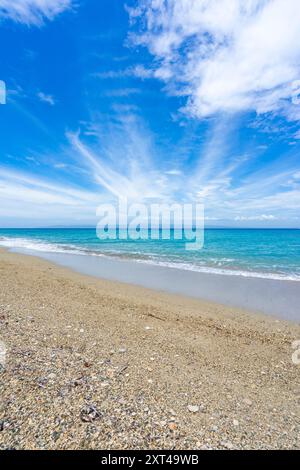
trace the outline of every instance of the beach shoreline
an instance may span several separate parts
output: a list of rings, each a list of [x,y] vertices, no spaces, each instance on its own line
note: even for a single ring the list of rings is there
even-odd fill
[[[35,449],[208,449],[299,448],[299,367],[292,362],[292,343],[300,338],[300,325],[202,300],[152,290],[139,286],[87,276],[38,258],[0,250],[1,295],[0,308],[0,340],[7,348],[5,364],[1,367],[0,448]]]
[[[39,251],[22,248],[12,248],[11,252],[24,254],[41,258],[61,266],[68,268],[81,274],[103,279],[149,288],[153,290],[211,302],[256,313],[261,313],[270,315],[280,319],[300,323],[300,282],[295,280],[284,280],[236,275],[208,273],[150,264],[126,259],[114,258],[105,255],[101,256],[85,255],[70,253]]]

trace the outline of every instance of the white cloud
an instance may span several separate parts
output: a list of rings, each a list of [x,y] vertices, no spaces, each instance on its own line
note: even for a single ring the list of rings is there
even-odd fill
[[[300,119],[300,106],[295,97],[295,85],[300,76],[300,15],[299,0],[140,0],[138,8],[129,10],[133,21],[140,21],[141,31],[139,35],[132,36],[135,42],[146,46],[155,58],[154,72],[150,70],[149,74],[161,79],[168,83],[173,91],[186,94],[188,98],[185,110],[197,117],[210,116],[219,112],[256,111],[257,113],[280,112],[284,114],[290,119]]]
[[[144,79],[154,78],[156,72],[150,69],[145,68],[142,64],[136,64],[138,65],[128,67],[123,69],[110,70],[94,73],[93,76],[102,79],[112,79],[123,78],[134,77],[139,78],[143,80]]]
[[[59,223],[62,225],[69,225],[78,222],[79,224],[94,223],[95,219],[96,208],[104,196],[99,192],[85,190],[69,184],[67,181],[59,183],[54,183],[44,178],[40,178],[33,174],[22,172],[18,172],[14,170],[0,168],[0,196],[1,200],[0,215],[2,225],[12,226],[11,224],[18,226],[27,225],[32,226],[41,225],[50,225],[53,223]]]
[[[138,64],[131,69],[132,76],[143,79],[153,78],[154,76],[154,72],[150,69],[145,68],[143,65]]]
[[[181,171],[177,169],[172,169],[165,172],[165,174],[172,176],[180,176],[182,175],[182,171]]]
[[[44,179],[40,179],[31,174],[12,170],[0,169],[0,194],[3,199],[10,199],[18,201],[27,201],[39,205],[56,203],[54,204],[69,205],[84,205],[87,203],[93,203],[95,204],[99,197],[97,194],[84,190],[61,184],[55,184]]]
[[[68,132],[67,136],[73,149],[81,158],[81,164],[88,168],[94,182],[114,197],[126,197],[132,200],[142,201],[148,198],[158,198],[165,199],[169,194],[170,187],[166,185],[166,180],[152,163],[151,144],[147,142],[147,135],[136,129],[136,125],[133,116],[131,122],[118,122],[119,129],[112,129],[114,137],[110,142],[105,142],[105,147],[100,149],[95,149],[80,139],[79,132],[75,133]],[[95,125],[93,131],[93,136],[101,137],[101,130]],[[119,144],[121,138],[122,144]]]
[[[86,167],[91,180],[105,190],[109,197],[125,196],[129,199],[147,202],[153,198],[166,202],[204,202],[209,217],[225,220],[235,220],[241,224],[259,221],[263,224],[280,223],[286,218],[292,219],[298,215],[300,203],[300,190],[297,186],[298,165],[295,156],[289,162],[289,170],[286,169],[288,155],[282,155],[278,161],[262,169],[258,168],[253,172],[249,172],[254,157],[250,154],[236,154],[235,128],[227,119],[213,120],[212,128],[204,137],[207,143],[204,147],[202,164],[195,162],[191,169],[189,178],[178,162],[177,153],[170,155],[170,160],[162,162],[159,152],[149,131],[143,127],[139,119],[130,112],[122,115],[116,113],[111,121],[100,119],[89,124],[80,133],[69,133],[68,137],[72,147],[72,156],[78,159],[76,163]],[[180,178],[184,174],[188,177]]]
[[[251,216],[236,216],[234,220],[237,221],[269,221],[276,220],[276,217],[273,215],[269,215],[261,214],[263,215]]]
[[[72,0],[0,0],[0,18],[10,19],[16,22],[31,25],[41,25],[46,20],[52,20],[59,14],[68,9],[72,6]]]
[[[138,88],[129,87],[127,88],[122,88],[112,89],[105,92],[104,95],[110,97],[125,97],[136,94],[138,94],[142,91]]]
[[[38,92],[38,94],[37,95],[40,100],[41,101],[46,103],[52,106],[56,105],[55,104],[55,100],[53,96],[51,95],[46,94],[42,92]]]

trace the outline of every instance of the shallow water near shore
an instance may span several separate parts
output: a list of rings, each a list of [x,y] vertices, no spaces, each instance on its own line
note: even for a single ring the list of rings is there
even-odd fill
[[[186,250],[187,239],[176,239],[180,234],[178,230],[171,230],[170,239],[154,239],[158,234],[154,231],[144,234],[146,239],[136,240],[128,239],[100,240],[96,237],[96,229],[0,229],[0,246],[11,248],[23,248],[41,252],[80,254],[84,256],[106,256],[119,259],[133,260],[150,265],[156,265],[197,272],[257,278],[300,281],[300,230],[268,229],[206,229],[203,249],[191,251]]]

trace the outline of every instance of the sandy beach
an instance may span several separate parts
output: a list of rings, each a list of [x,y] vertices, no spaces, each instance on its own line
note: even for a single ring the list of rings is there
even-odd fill
[[[299,399],[300,395],[300,368],[292,362],[292,342],[300,338],[300,326],[274,318],[216,304],[160,292],[133,285],[98,279],[82,275],[44,260],[0,250],[0,340],[7,350],[0,370],[0,449],[284,449],[300,449]]]

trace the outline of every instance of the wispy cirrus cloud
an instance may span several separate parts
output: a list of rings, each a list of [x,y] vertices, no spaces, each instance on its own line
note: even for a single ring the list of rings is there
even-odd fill
[[[58,184],[46,180],[29,173],[22,172],[9,169],[0,169],[0,192],[2,200],[6,198],[18,201],[21,199],[39,205],[50,204],[54,203],[64,205],[83,205],[87,203],[96,202],[99,196],[92,192],[76,188],[72,185]]]
[[[271,221],[276,220],[276,218],[275,216],[271,214],[267,215],[265,214],[261,214],[263,215],[255,216],[236,216],[234,220],[237,221]]]
[[[49,159],[39,159],[39,175],[28,172],[2,168],[0,174],[1,217],[8,218],[10,213],[23,217],[27,214],[33,220],[60,220],[72,223],[77,220],[93,223],[97,207],[100,202],[113,202],[119,197],[126,197],[131,200],[145,203],[153,201],[168,202],[200,201],[205,202],[207,220],[214,221],[223,220],[241,225],[259,223],[266,225],[285,223],[284,220],[295,221],[299,213],[300,199],[300,176],[294,156],[284,155],[275,163],[250,173],[251,163],[251,156],[245,155],[235,156],[230,145],[231,135],[227,136],[221,147],[225,151],[223,160],[218,150],[226,123],[222,122],[215,125],[213,129],[207,133],[205,150],[210,156],[202,172],[195,162],[190,172],[194,177],[187,178],[186,169],[178,164],[174,166],[174,154],[168,162],[162,161],[149,130],[143,128],[137,117],[128,112],[123,115],[115,114],[111,120],[103,122],[103,117],[88,123],[82,123],[80,132],[68,132],[67,137],[70,145],[64,148],[65,154],[54,154],[49,168]],[[285,168],[285,163],[290,157],[289,168]],[[77,185],[70,182],[77,179]],[[48,173],[49,179],[42,176]]]
[[[37,95],[40,101],[48,104],[52,106],[54,106],[56,102],[53,96],[48,94],[46,94],[43,92],[38,92]]]
[[[104,79],[111,79],[126,78],[130,77],[142,79],[157,78],[156,73],[153,69],[148,69],[144,66],[140,64],[135,64],[137,65],[127,67],[122,69],[105,70],[100,72],[93,73],[92,75],[97,78]]]
[[[141,91],[139,88],[129,87],[126,88],[117,88],[109,90],[103,93],[104,96],[111,97],[127,97],[131,95],[139,94],[142,92]]]
[[[226,118],[215,122],[205,137],[206,141],[202,150],[204,160],[194,162],[188,176],[183,166],[174,167],[174,154],[168,162],[155,157],[157,150],[153,144],[151,135],[138,125],[137,118],[130,112],[121,117],[114,116],[113,123],[91,123],[77,133],[69,133],[68,137],[72,147],[72,155],[78,154],[80,164],[86,167],[92,180],[111,198],[124,196],[130,199],[147,202],[154,199],[166,202],[200,201],[205,203],[208,216],[240,223],[247,222],[275,223],[287,217],[295,221],[300,203],[300,187],[296,155],[282,155],[279,159],[263,169],[258,168],[249,173],[255,157],[253,154],[236,154],[234,134],[236,129],[234,125],[230,126]],[[289,169],[285,166],[289,160]]]
[[[298,0],[140,0],[138,8],[128,8],[132,21],[139,24],[139,33],[130,35],[133,41],[148,48],[155,60],[149,74],[166,82],[173,93],[185,94],[187,98],[185,111],[196,117],[206,117],[222,112],[254,111],[258,113],[281,113],[292,120],[300,120],[300,108],[295,97],[300,88],[294,86],[300,75],[300,12]]]
[[[47,226],[58,223],[62,225],[82,224],[95,222],[95,209],[104,196],[97,192],[79,188],[67,181],[58,182],[54,183],[51,179],[48,180],[33,173],[21,171],[17,171],[9,168],[0,168],[0,196],[1,200],[0,213],[1,222],[3,226]]]
[[[0,18],[9,19],[22,24],[39,26],[43,24],[45,20],[53,20],[58,15],[64,11],[71,8],[73,0],[0,0]]]
[[[89,170],[91,180],[95,182],[112,197],[125,197],[132,200],[140,201],[153,198],[168,200],[173,197],[172,192],[174,188],[168,184],[168,179],[163,174],[160,167],[155,160],[155,152],[150,134],[143,128],[137,117],[129,111],[122,115],[117,111],[112,122],[101,123],[96,121],[88,124],[80,131],[67,133],[73,154],[77,154],[81,165]],[[96,144],[89,141],[90,136],[98,142]]]

